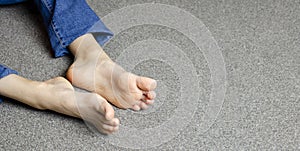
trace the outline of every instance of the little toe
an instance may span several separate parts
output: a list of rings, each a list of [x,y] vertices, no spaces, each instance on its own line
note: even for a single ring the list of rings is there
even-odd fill
[[[147,91],[151,91],[155,89],[157,85],[157,84],[156,80],[150,78],[138,76],[136,82],[137,82],[137,86],[142,90]]]
[[[119,126],[120,123],[119,120],[120,119],[114,118],[111,120],[106,120],[104,116],[103,118],[99,118],[98,121],[99,122],[103,124],[106,124],[112,126]]]
[[[144,102],[148,105],[152,105],[154,102],[154,100],[147,100]]]
[[[136,105],[133,105],[132,109],[136,111],[139,111],[141,109],[140,106],[135,104]]]
[[[115,126],[114,129],[115,132],[119,130],[119,126]]]
[[[117,130],[114,126],[106,125],[108,124],[103,124],[103,126],[102,126],[105,132],[109,132],[109,134],[110,134],[116,131]]]
[[[148,108],[148,105],[143,102],[140,103],[140,108],[144,110]]]

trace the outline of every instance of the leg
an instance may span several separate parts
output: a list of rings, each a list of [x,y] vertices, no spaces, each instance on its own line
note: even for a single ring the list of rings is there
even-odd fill
[[[119,120],[114,117],[114,111],[111,105],[104,99],[100,96],[96,94],[88,93],[83,93],[75,92],[71,84],[65,79],[60,77],[56,78],[43,82],[31,81],[14,74],[11,74],[7,76],[0,79],[0,94],[7,97],[11,98],[26,104],[38,109],[44,110],[47,109],[71,116],[84,119],[91,123],[102,133],[109,134],[118,130]]]
[[[67,73],[67,77],[73,84],[77,86],[97,93],[106,98],[110,102],[120,108],[130,108],[135,110],[146,109],[148,105],[152,104],[155,97],[154,90],[156,86],[156,81],[152,79],[135,75],[125,71],[125,70],[113,62],[106,54],[91,34],[87,34],[78,38],[73,42],[71,44],[69,48],[75,57],[75,62],[69,69]]]
[[[91,32],[95,35],[98,42],[102,45],[112,37],[113,33],[107,29],[103,23],[97,15],[93,11],[88,5],[85,0],[34,0],[35,4],[39,10],[42,16],[50,41],[55,57],[60,57],[69,54],[68,47],[74,40],[82,35],[86,34],[87,32]]]
[[[44,19],[44,22],[47,28],[51,43],[56,57],[62,56],[68,53],[67,45],[76,57],[75,63],[72,66],[68,72],[68,78],[74,84],[79,87],[99,94],[118,107],[123,108],[131,108],[135,110],[146,109],[148,105],[153,103],[155,95],[153,90],[156,86],[156,82],[152,79],[141,77],[135,75],[127,72],[110,60],[108,56],[104,52],[101,47],[112,35],[112,34],[104,25],[95,13],[91,9],[84,0],[67,0],[63,1],[45,0],[35,0],[36,3]],[[96,72],[96,80],[92,81],[91,79]],[[92,32],[95,36],[95,38],[90,34],[85,33]],[[99,58],[97,57],[99,53],[104,54]],[[98,86],[94,90],[94,82]],[[84,71],[85,76],[81,75]],[[96,70],[94,65],[98,66]],[[79,66],[83,68],[76,68]],[[86,66],[82,66],[83,63]]]

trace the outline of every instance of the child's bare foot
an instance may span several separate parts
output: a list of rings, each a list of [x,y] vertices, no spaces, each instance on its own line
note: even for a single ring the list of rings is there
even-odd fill
[[[103,98],[97,94],[93,93],[87,93],[75,92],[71,84],[65,79],[61,77],[56,78],[49,80],[45,82],[41,82],[31,81],[23,78],[16,75],[10,75],[0,80],[0,90],[1,94],[6,96],[12,98],[36,108],[44,110],[47,109],[51,110],[74,117],[81,118],[93,124],[99,131],[103,133],[108,134],[112,133],[118,130],[119,123],[118,119],[114,118],[114,111],[111,105]]]
[[[156,81],[152,79],[135,75],[126,71],[118,65],[113,62],[105,53],[99,45],[91,34],[86,34],[76,39],[69,47],[71,51],[75,57],[75,61],[68,70],[67,74],[67,78],[71,81],[73,85],[99,94],[104,97],[110,102],[116,106],[125,109],[130,108],[134,110],[146,109],[149,105],[153,104],[153,101],[155,97],[154,89],[156,88]]]

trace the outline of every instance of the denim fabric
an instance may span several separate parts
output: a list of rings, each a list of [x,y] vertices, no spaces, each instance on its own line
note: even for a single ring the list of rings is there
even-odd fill
[[[102,46],[114,35],[104,24],[100,19],[88,5],[85,0],[34,0],[34,1],[42,16],[44,24],[46,27],[52,48],[54,52],[54,57],[60,57],[70,53],[67,48],[70,44],[73,41],[80,36],[88,33],[92,33],[99,44]],[[10,74],[17,74],[17,72],[2,65],[0,65],[0,78],[1,78]],[[0,0],[0,5],[14,4],[22,2],[27,0]]]
[[[10,74],[19,74],[17,72],[5,66],[0,64],[0,79]]]
[[[0,79],[10,74],[19,74],[17,72],[13,70],[8,68],[8,67],[5,66],[0,64]],[[2,100],[0,97],[0,102],[1,104]]]
[[[48,34],[50,39],[51,45],[54,51],[54,57],[60,57],[70,53],[66,47],[73,41],[80,36],[85,34],[89,32],[93,33],[96,37],[95,37],[98,41],[101,46],[112,37],[113,33],[109,30],[108,30],[100,19],[88,5],[85,0],[34,0],[43,17],[44,23],[47,29]]]
[[[0,0],[0,5],[5,5],[14,4],[26,1],[28,0]]]
[[[102,46],[110,39],[113,37],[113,33],[107,28],[101,20],[88,5],[85,0],[34,0],[34,1],[42,16],[44,24],[46,27],[52,48],[54,52],[54,57],[60,57],[70,53],[67,48],[70,44],[73,41],[80,36],[88,33],[92,33],[99,44]],[[27,0],[0,0],[0,4],[13,4],[25,1]]]
[[[107,28],[101,20],[88,5],[85,0],[34,0],[34,1],[42,16],[44,24],[46,27],[52,48],[54,52],[54,57],[60,57],[70,53],[67,48],[70,44],[73,41],[80,36],[88,33],[92,33],[99,44],[102,46],[110,39],[113,37],[113,33]],[[0,0],[0,4],[13,4],[25,1],[27,0]]]

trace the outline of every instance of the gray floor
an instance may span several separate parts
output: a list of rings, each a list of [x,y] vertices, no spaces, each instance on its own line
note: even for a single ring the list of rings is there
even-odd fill
[[[93,134],[82,121],[48,111],[39,111],[11,100],[6,99],[0,106],[0,150],[130,150],[135,148],[157,150],[259,150],[263,149],[280,150],[300,150],[299,122],[300,96],[300,33],[300,1],[276,1],[266,0],[262,1],[234,0],[199,0],[181,0],[167,1],[161,0],[154,2],[176,6],[192,14],[204,23],[215,39],[220,48],[224,59],[227,75],[225,98],[221,109],[213,125],[205,132],[201,132],[201,125],[210,96],[212,88],[211,81],[212,76],[205,56],[187,36],[174,29],[164,26],[149,24],[136,26],[125,30],[115,36],[104,48],[113,59],[117,59],[121,51],[138,41],[149,39],[155,39],[167,41],[175,45],[183,51],[192,61],[197,73],[199,85],[199,99],[196,104],[197,109],[184,127],[177,131],[170,131],[176,135],[169,139],[160,138],[162,143],[157,144],[157,140],[127,140],[131,145],[124,146],[124,142],[114,143],[114,136],[109,137]],[[19,71],[20,75],[33,80],[46,80],[58,76],[63,76],[66,70],[72,61],[72,57],[66,57],[54,59],[50,50],[50,46],[40,19],[37,13],[28,9],[27,5],[23,4],[0,8],[1,50],[1,63]],[[171,65],[154,59],[138,63],[132,71],[137,74],[151,76],[163,82],[165,87],[160,86],[161,92],[166,92],[164,97],[158,96],[158,103],[147,112],[115,111],[122,122],[122,126],[140,130],[159,127],[170,120],[183,101],[191,101],[178,99],[180,95],[181,78]],[[123,7],[136,4],[155,3],[151,1],[119,1],[115,0],[103,2],[88,0],[92,7],[99,16],[103,17]],[[157,136],[162,131],[157,131],[149,135]]]

